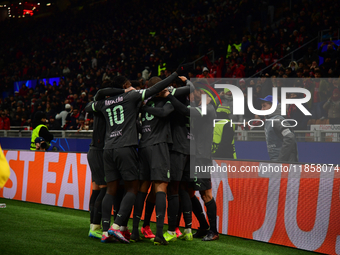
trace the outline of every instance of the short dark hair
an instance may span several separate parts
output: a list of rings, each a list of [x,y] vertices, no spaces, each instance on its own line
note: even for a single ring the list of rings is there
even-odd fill
[[[113,81],[111,85],[112,87],[117,88],[123,88],[123,85],[129,80],[126,77],[122,76],[115,76],[113,79]]]
[[[131,81],[131,86],[134,88],[140,87],[141,84],[140,83],[138,80],[131,80],[130,83]]]
[[[155,76],[151,78],[150,78],[148,82],[148,88],[152,87],[153,86],[162,80],[160,77],[156,76]]]

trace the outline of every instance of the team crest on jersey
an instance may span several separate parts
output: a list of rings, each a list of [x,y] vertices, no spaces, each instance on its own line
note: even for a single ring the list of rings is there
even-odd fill
[[[120,96],[114,100],[105,100],[105,104],[106,106],[118,103],[123,101],[123,97],[121,96]]]

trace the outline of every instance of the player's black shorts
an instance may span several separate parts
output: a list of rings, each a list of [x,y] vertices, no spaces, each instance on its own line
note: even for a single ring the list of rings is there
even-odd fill
[[[199,166],[201,170],[205,168],[204,167],[212,166],[212,160],[210,159],[200,158],[196,158],[190,157],[192,158],[190,159],[194,161],[194,164],[191,164],[191,169],[190,167],[191,173],[191,187],[195,190],[204,191],[202,190],[207,190],[211,189],[212,185],[211,184],[211,177],[210,172],[197,172],[197,168],[196,170],[194,166]]]
[[[179,152],[174,151],[170,151],[170,177],[171,181],[190,181],[190,156]]]
[[[170,182],[170,158],[168,144],[166,143],[160,143],[142,148],[139,148],[140,168],[139,180],[153,181],[157,181]]]
[[[126,147],[111,149],[104,149],[104,169],[105,173],[106,181],[109,182],[121,179],[125,181],[129,181],[138,180],[138,155],[135,147],[131,146]]]
[[[105,178],[104,168],[103,155],[103,151],[104,150],[91,147],[90,148],[87,154],[88,163],[90,167],[92,180],[94,182],[98,185],[106,185]]]

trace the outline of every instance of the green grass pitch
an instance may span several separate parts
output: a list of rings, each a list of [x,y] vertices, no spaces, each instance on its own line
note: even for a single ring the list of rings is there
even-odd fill
[[[88,238],[89,222],[89,213],[84,211],[63,208],[52,206],[31,203],[0,198],[0,203],[7,203],[7,208],[0,208],[0,255],[6,255],[21,254],[25,255],[36,254],[77,254],[81,255],[90,254],[98,254],[102,255],[107,254],[173,254],[197,254],[195,255],[212,254],[267,254],[297,254],[302,255],[315,253],[277,245],[259,242],[230,236],[220,235],[220,240],[211,242],[204,242],[195,239],[191,242],[179,240],[172,242],[167,246],[154,246],[152,242],[146,240],[142,242],[132,244],[112,243],[105,244],[96,239]],[[151,228],[155,233],[156,225],[152,222]],[[129,221],[129,229],[132,229],[132,220]]]

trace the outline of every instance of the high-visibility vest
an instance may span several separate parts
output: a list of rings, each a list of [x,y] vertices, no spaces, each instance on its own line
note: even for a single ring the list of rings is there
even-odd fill
[[[231,47],[233,46],[229,44],[227,49],[227,53],[226,57],[228,58],[231,54]],[[242,43],[238,44],[233,44],[234,47],[235,45],[235,47],[239,52],[241,49]]]
[[[158,76],[162,75],[161,74],[161,70],[162,71],[166,70],[166,63],[163,63],[163,64],[162,68],[161,65],[158,65]]]
[[[235,128],[235,124],[232,125],[232,129],[230,126],[230,120],[228,119],[219,119],[221,120],[216,123],[215,123],[213,139],[212,147],[212,151],[213,157],[218,158],[222,158],[237,159],[235,148],[234,139]],[[230,109],[231,108],[220,105],[219,106],[216,111],[217,113],[221,113],[230,114]]]
[[[44,127],[48,130],[47,126],[42,124],[38,125],[32,132],[31,143],[30,150],[36,150],[35,140],[38,136],[39,138],[39,133],[41,128]],[[46,141],[45,141],[47,145],[48,148],[50,145],[51,144]]]

